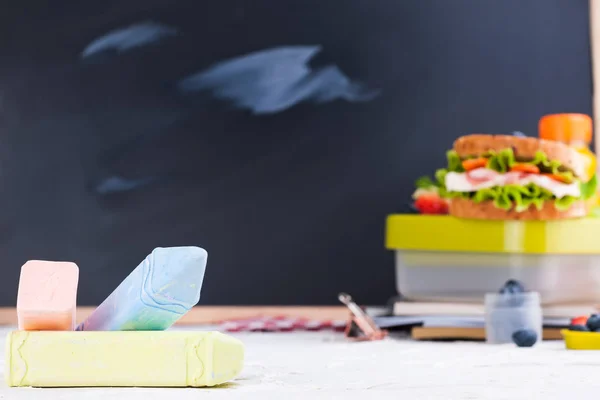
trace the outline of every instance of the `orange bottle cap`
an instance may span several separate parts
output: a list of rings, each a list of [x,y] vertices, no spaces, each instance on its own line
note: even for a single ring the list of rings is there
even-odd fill
[[[592,120],[588,115],[571,113],[563,114],[552,114],[544,116],[539,120],[539,137],[543,139],[554,140],[568,143],[575,141],[581,141],[587,144],[592,143]]]

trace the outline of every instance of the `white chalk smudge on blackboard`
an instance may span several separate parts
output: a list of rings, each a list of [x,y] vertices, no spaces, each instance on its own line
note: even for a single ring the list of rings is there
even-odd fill
[[[127,26],[129,27],[114,30],[92,41],[82,52],[81,57],[84,58],[107,51],[115,51],[119,53],[125,52],[135,48],[151,44],[169,36],[177,35],[180,32],[175,28],[155,22],[144,22]]]
[[[122,177],[116,176],[112,176],[103,180],[96,185],[94,189],[97,193],[102,195],[118,193],[122,192],[126,192],[137,189],[152,183],[156,179],[152,178],[132,179],[127,179]]]
[[[181,80],[178,85],[179,90],[185,93],[208,90],[217,98],[232,101],[237,107],[251,110],[256,114],[266,114],[280,112],[302,102],[312,101],[318,104],[341,99],[350,102],[363,102],[370,101],[379,95],[380,91],[369,89],[364,85],[351,80],[335,64],[313,69],[307,64],[320,50],[320,46],[288,46],[269,49],[248,54],[219,63],[207,69]]]

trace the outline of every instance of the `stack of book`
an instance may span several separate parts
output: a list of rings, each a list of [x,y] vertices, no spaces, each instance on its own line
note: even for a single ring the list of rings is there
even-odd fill
[[[410,330],[413,338],[419,340],[432,339],[465,339],[480,340],[485,339],[485,310],[483,304],[473,303],[425,302],[414,302],[401,300],[391,302],[391,315],[375,317],[376,322],[382,329],[389,329],[396,328]],[[556,340],[561,339],[560,330],[568,326],[572,318],[583,315],[588,315],[598,312],[597,307],[590,305],[575,305],[555,305],[543,307],[544,325],[543,338],[547,340]]]

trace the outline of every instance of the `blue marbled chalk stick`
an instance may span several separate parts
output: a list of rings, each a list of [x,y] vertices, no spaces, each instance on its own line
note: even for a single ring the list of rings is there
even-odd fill
[[[190,246],[188,247],[155,248],[131,273],[87,319],[77,327],[77,330],[94,331],[139,330],[166,330],[198,303],[200,296],[207,260],[207,252],[202,248]]]

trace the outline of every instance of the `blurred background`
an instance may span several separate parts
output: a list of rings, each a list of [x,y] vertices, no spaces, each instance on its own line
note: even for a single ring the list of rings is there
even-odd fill
[[[393,255],[384,249],[384,223],[387,214],[407,211],[416,178],[446,164],[443,156],[456,137],[468,133],[510,133],[517,130],[536,137],[538,117],[552,112],[592,113],[588,0],[401,0],[270,0],[201,2],[196,0],[63,1],[51,3],[31,0],[0,12],[0,253],[1,264],[0,305],[15,306],[19,268],[28,259],[73,260],[80,266],[79,305],[98,305],[154,247],[198,244],[210,252],[200,305],[336,304],[338,291],[349,291],[359,302],[379,305],[395,294]]]

